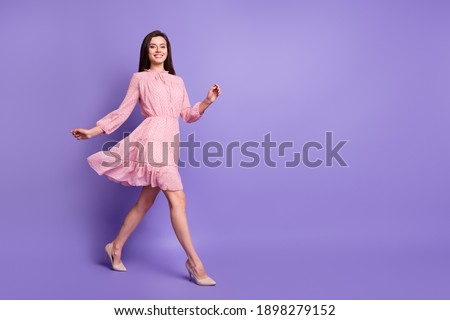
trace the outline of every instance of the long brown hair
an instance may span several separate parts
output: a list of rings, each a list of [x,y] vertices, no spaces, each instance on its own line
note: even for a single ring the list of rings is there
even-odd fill
[[[154,37],[160,36],[164,38],[167,44],[167,56],[164,62],[164,69],[170,73],[170,74],[174,75],[176,74],[173,65],[171,51],[171,47],[170,42],[166,34],[159,30],[156,30],[149,33],[144,39],[141,46],[140,54],[139,69],[138,71],[141,72],[146,69],[150,69],[150,64],[151,64],[150,60],[148,56],[148,50],[151,39]]]

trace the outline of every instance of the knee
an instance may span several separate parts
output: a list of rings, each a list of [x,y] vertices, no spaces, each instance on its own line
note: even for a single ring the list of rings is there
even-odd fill
[[[186,198],[184,192],[178,192],[180,193],[176,193],[172,198],[170,203],[171,207],[179,208],[184,209],[186,206]]]
[[[154,202],[153,200],[148,200],[140,199],[136,204],[136,205],[139,210],[139,211],[143,211],[145,213],[150,209]]]

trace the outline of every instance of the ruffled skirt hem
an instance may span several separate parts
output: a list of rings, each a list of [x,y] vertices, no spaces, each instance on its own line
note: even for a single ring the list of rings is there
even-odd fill
[[[181,178],[178,171],[178,167],[173,165],[155,166],[145,163],[129,160],[125,161],[120,159],[115,159],[112,163],[111,161],[114,157],[114,153],[107,151],[99,151],[87,157],[88,163],[97,174],[106,176],[109,180],[120,184],[124,186],[147,186],[158,187],[162,190],[183,190]]]

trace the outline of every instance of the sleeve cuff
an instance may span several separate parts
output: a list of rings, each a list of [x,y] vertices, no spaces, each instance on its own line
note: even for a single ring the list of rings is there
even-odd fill
[[[110,132],[107,127],[105,127],[101,121],[97,121],[96,124],[96,126],[100,127],[104,132],[105,134],[109,134]]]
[[[200,106],[200,102],[198,102],[198,104],[197,102],[193,108],[197,117],[199,118],[202,117],[205,112],[205,111],[202,113],[200,113],[199,106]]]

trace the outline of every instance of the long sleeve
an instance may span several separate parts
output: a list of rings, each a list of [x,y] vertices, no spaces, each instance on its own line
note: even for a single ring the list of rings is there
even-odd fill
[[[198,102],[192,107],[191,107],[189,99],[186,88],[183,81],[183,84],[182,82],[184,94],[183,92],[183,98],[182,109],[180,114],[184,122],[189,123],[195,122],[196,121],[201,118],[203,114],[200,114],[199,110],[200,102]]]
[[[124,123],[130,115],[136,105],[139,98],[139,81],[135,73],[131,78],[127,92],[125,97],[118,108],[114,110],[96,122],[96,125],[100,127],[106,134],[112,133]]]

